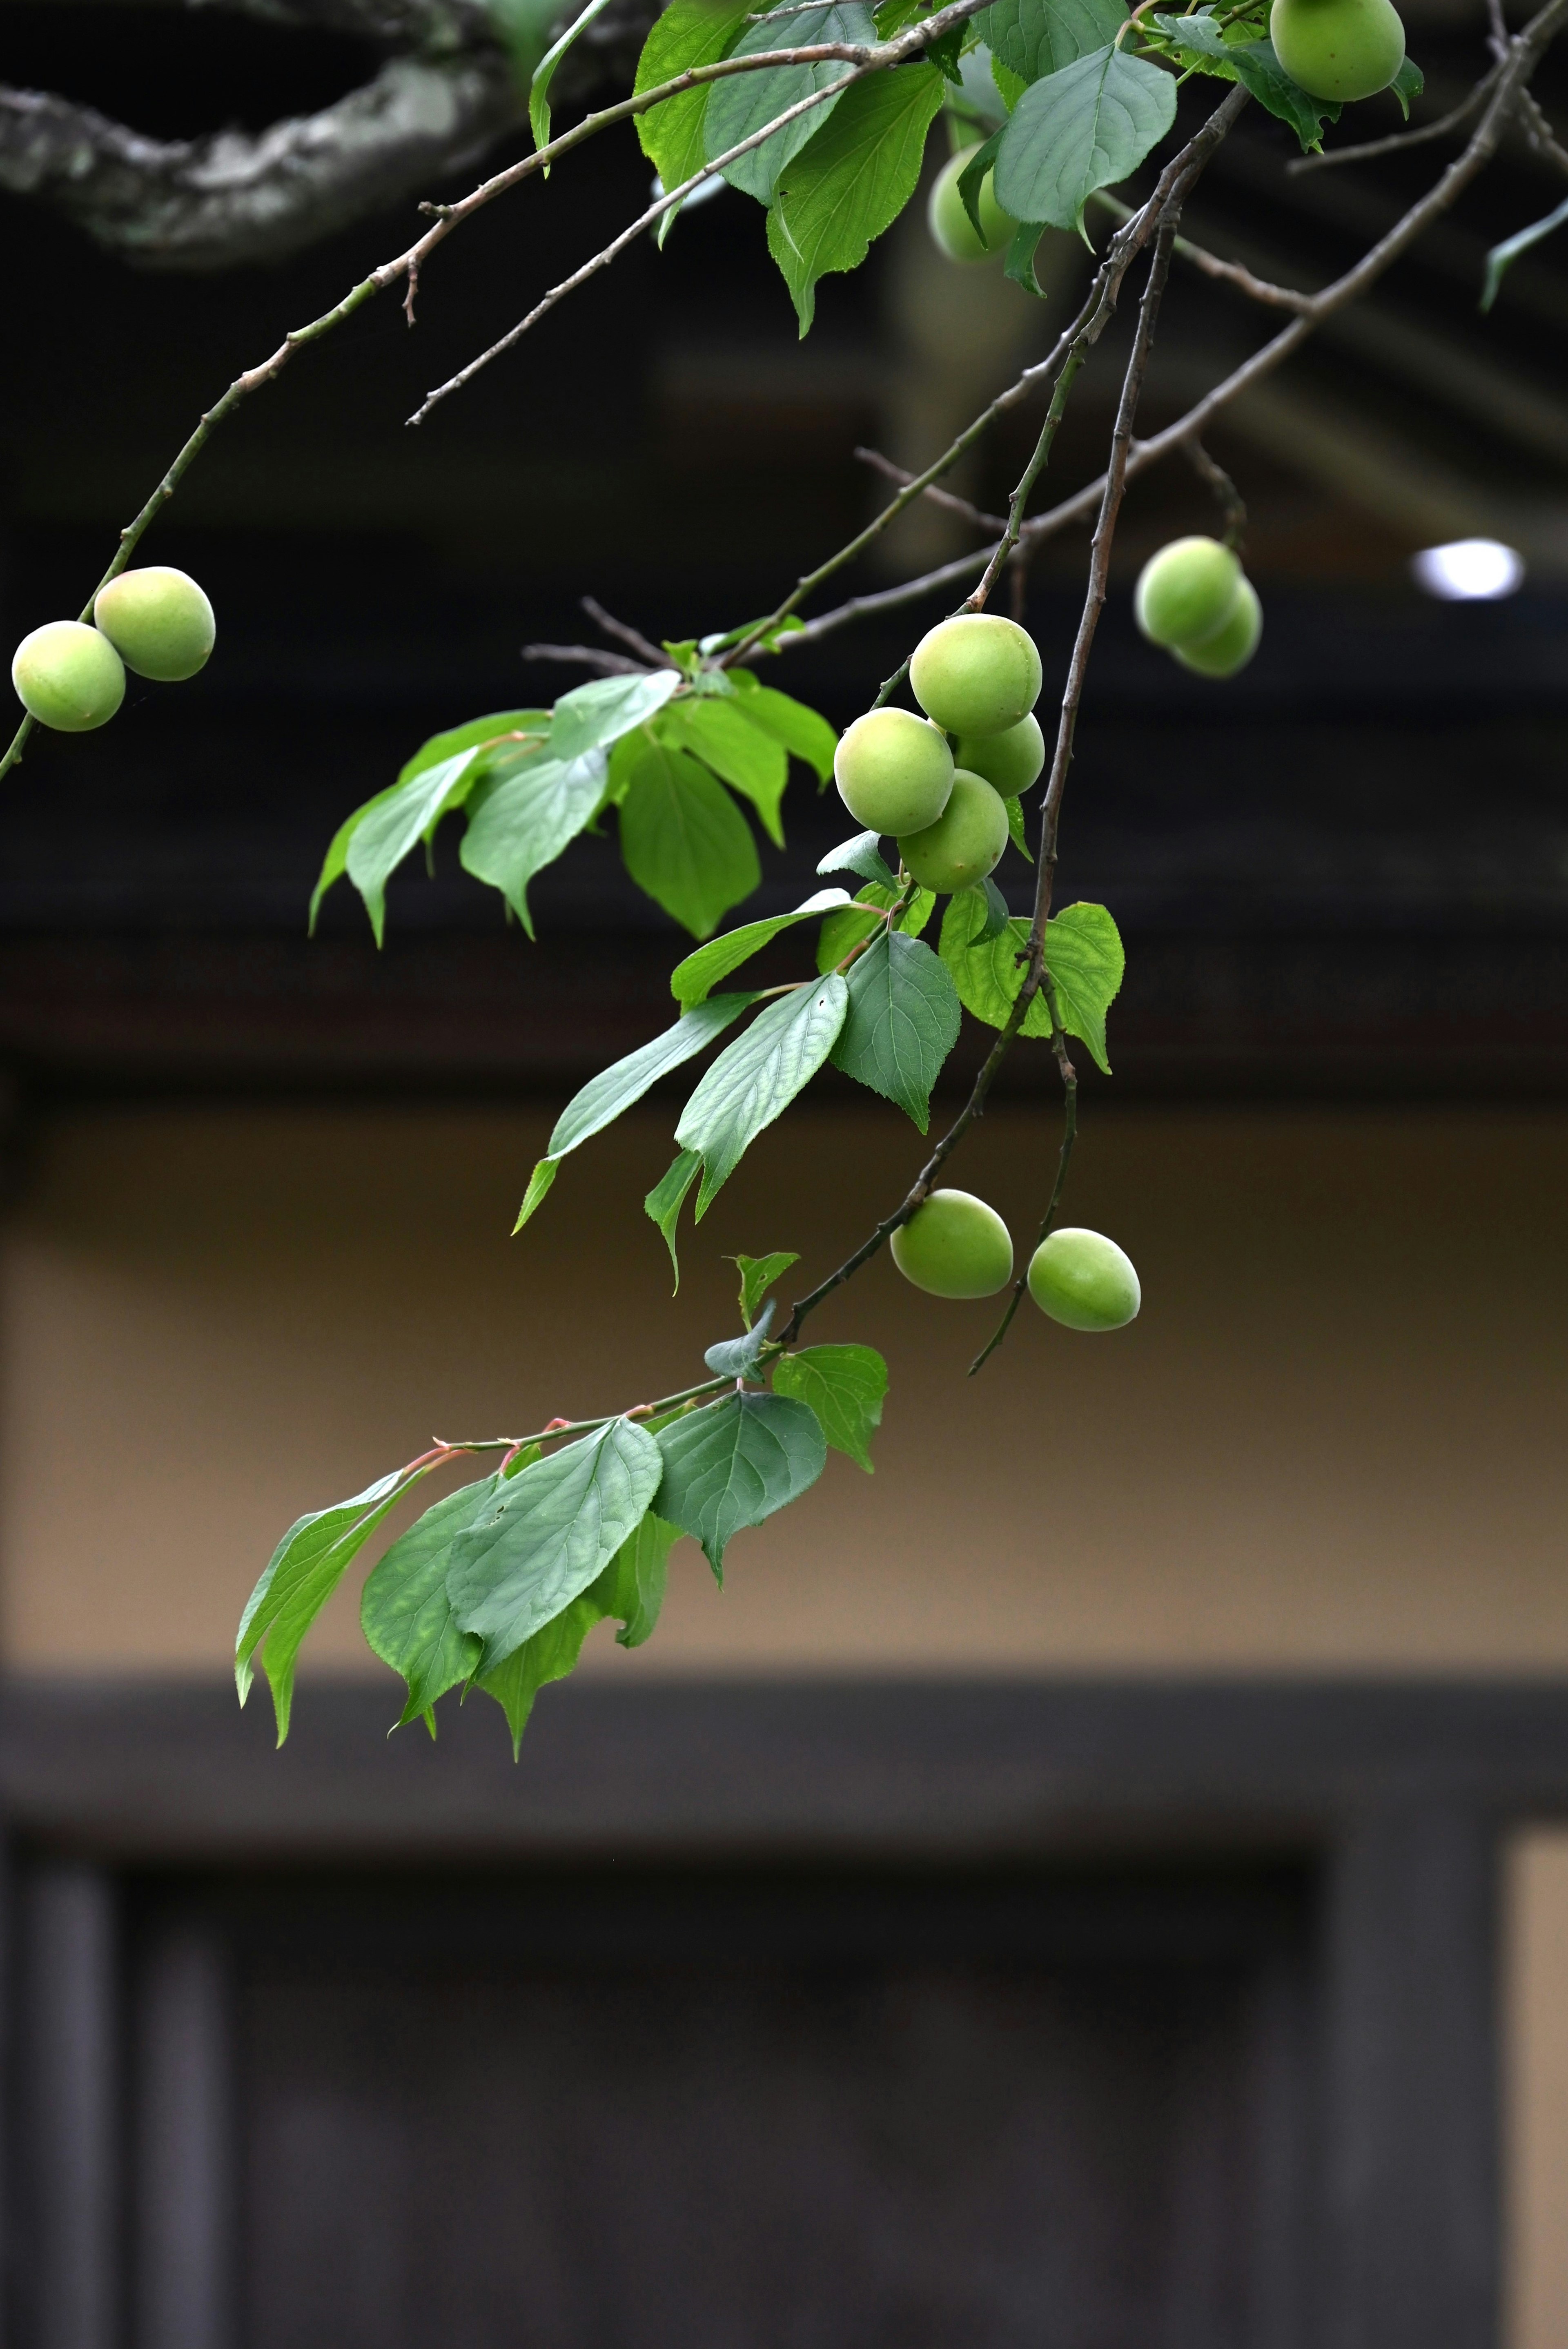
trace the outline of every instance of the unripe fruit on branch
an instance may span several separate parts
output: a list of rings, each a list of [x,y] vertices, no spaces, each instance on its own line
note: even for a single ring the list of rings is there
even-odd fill
[[[1191,536],[1169,543],[1145,564],[1135,590],[1134,607],[1138,625],[1147,639],[1163,647],[1189,647],[1217,634],[1231,618],[1243,573],[1236,554],[1211,537]]]
[[[868,712],[850,725],[840,740],[834,759],[834,774],[841,797],[855,820],[882,835],[924,829],[940,816],[946,804],[954,781],[954,760],[942,730],[906,710],[885,707]]]
[[[1005,798],[1016,797],[1037,781],[1045,765],[1045,741],[1038,721],[1031,713],[1007,730],[989,737],[962,736],[954,748],[954,764],[982,776]]]
[[[1174,657],[1188,668],[1209,678],[1226,678],[1235,675],[1249,662],[1257,648],[1263,629],[1262,605],[1251,582],[1243,574],[1232,614],[1217,634],[1201,643],[1171,647]]]
[[[912,1284],[934,1295],[949,1299],[977,1299],[994,1294],[1006,1283],[1013,1271],[1013,1247],[1006,1224],[985,1201],[957,1189],[937,1189],[929,1195],[908,1222],[892,1233],[890,1246],[896,1267]]]
[[[1404,24],[1389,0],[1274,0],[1270,16],[1270,36],[1277,57],[1289,76],[1309,93],[1326,100],[1346,102],[1368,97],[1387,88],[1396,78],[1406,55]]]
[[[1033,1299],[1051,1319],[1076,1331],[1104,1332],[1125,1327],[1138,1315],[1142,1299],[1136,1269],[1123,1250],[1105,1236],[1082,1227],[1065,1227],[1051,1232],[1037,1249],[1030,1264],[1026,1281]]]
[[[149,566],[122,573],[99,593],[94,605],[95,621],[129,668],[141,677],[160,681],[181,681],[196,674],[210,656],[215,640],[215,623],[211,603],[199,585],[181,571],[167,566]]]
[[[935,724],[958,736],[991,737],[1015,727],[1031,711],[1041,689],[1043,675],[1037,649],[1025,630],[1010,620],[988,614],[960,614],[939,624],[921,640],[911,660],[910,683],[916,699]]]
[[[972,144],[954,154],[933,184],[927,204],[927,222],[934,242],[948,259],[961,263],[985,261],[1004,253],[1018,223],[1002,210],[995,195],[991,171],[985,173],[976,205],[985,236],[977,235],[957,183],[978,149]]]
[[[990,874],[1005,852],[1010,836],[1006,808],[997,792],[981,777],[960,767],[954,771],[951,792],[941,816],[924,830],[898,836],[899,853],[908,873],[921,886],[940,894],[949,894],[975,885]]]
[[[26,710],[38,722],[57,731],[77,732],[95,730],[115,716],[126,691],[125,671],[117,650],[97,628],[71,619],[47,624],[31,632],[18,646],[12,665],[13,684]]]

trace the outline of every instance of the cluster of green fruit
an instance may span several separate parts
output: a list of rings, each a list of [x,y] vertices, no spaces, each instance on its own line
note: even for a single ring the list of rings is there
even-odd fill
[[[893,1233],[890,1246],[897,1268],[914,1286],[941,1298],[976,1299],[997,1293],[1013,1276],[1014,1248],[1006,1225],[987,1203],[958,1189],[939,1189],[931,1193],[906,1224]],[[1063,1227],[1049,1233],[1035,1251],[1026,1278],[1030,1294],[1043,1312],[1075,1331],[1105,1332],[1127,1326],[1139,1313],[1142,1296],[1136,1269],[1124,1251],[1107,1237],[1087,1228]]]
[[[92,625],[68,619],[46,624],[26,635],[15,653],[11,673],[16,693],[32,719],[52,730],[73,733],[95,730],[115,716],[124,698],[127,667],[144,678],[177,682],[195,675],[207,661],[216,638],[212,605],[199,585],[181,571],[166,566],[150,566],[122,573],[97,595]]]
[[[1170,651],[1184,667],[1208,678],[1229,678],[1249,663],[1261,639],[1263,618],[1260,601],[1233,551],[1212,538],[1191,535],[1167,544],[1144,565],[1135,590],[1135,616],[1147,639]]]
[[[905,871],[921,887],[944,895],[977,885],[992,872],[1008,843],[1007,801],[1033,784],[1044,767],[1044,739],[1031,710],[1044,681],[1038,652],[1026,631],[1009,619],[968,613],[944,621],[924,636],[912,657],[909,683],[926,717],[890,707],[872,710],[851,723],[840,740],[833,769],[840,794],[851,813],[869,830],[895,838]]]

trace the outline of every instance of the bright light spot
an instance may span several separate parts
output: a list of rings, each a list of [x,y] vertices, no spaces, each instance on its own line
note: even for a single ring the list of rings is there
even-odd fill
[[[1412,558],[1411,569],[1418,585],[1429,594],[1443,600],[1494,600],[1511,595],[1522,582],[1525,567],[1522,556],[1508,545],[1490,539],[1471,538],[1428,548]]]
[[[702,180],[687,197],[684,198],[683,210],[689,211],[709,201],[722,191],[727,184],[722,174],[712,174]],[[655,173],[651,183],[652,197],[657,202],[666,192],[659,177]]]

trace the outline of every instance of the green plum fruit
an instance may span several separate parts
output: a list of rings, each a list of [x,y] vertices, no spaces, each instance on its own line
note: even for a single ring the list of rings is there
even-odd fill
[[[98,595],[93,611],[97,624],[129,668],[141,677],[159,681],[181,681],[196,674],[208,659],[216,639],[212,605],[199,585],[181,571],[167,566],[149,566],[122,573]]]
[[[1289,76],[1312,95],[1328,101],[1347,102],[1369,97],[1390,86],[1405,57],[1405,30],[1391,0],[1274,0],[1269,21],[1270,36],[1277,57]]]
[[[1013,1275],[1013,1246],[1006,1223],[985,1201],[957,1188],[932,1191],[908,1221],[892,1234],[891,1249],[896,1267],[912,1284],[934,1295],[950,1299],[978,1299],[996,1293]]]
[[[1031,714],[1004,732],[987,737],[961,737],[954,749],[954,764],[984,778],[1006,799],[1018,796],[1037,781],[1045,766],[1045,742],[1038,720]]]
[[[1146,637],[1161,647],[1188,647],[1219,634],[1232,616],[1243,574],[1235,553],[1210,537],[1191,536],[1168,543],[1143,566],[1135,589],[1134,607],[1138,625]]]
[[[1261,638],[1263,620],[1261,603],[1251,582],[1243,574],[1232,615],[1216,635],[1198,644],[1172,647],[1173,657],[1186,667],[1208,678],[1227,678],[1237,674],[1253,657]]]
[[[840,740],[834,761],[835,778],[841,800],[859,823],[880,834],[897,835],[905,831],[919,831],[938,820],[946,805],[954,782],[954,759],[942,730],[904,709],[885,708],[867,712],[851,725]]]
[[[972,144],[954,153],[940,172],[931,189],[927,207],[927,222],[934,243],[948,259],[965,264],[984,261],[1004,253],[1017,225],[1001,208],[995,196],[992,173],[985,172],[976,202],[985,237],[978,236],[958,188],[958,180],[978,150]]]
[[[898,836],[898,847],[905,869],[921,886],[944,895],[977,885],[994,869],[1007,846],[1010,834],[1006,807],[997,792],[980,776],[959,767],[954,770],[950,795],[942,814],[928,828]]]
[[[1142,1299],[1137,1271],[1125,1252],[1106,1236],[1082,1227],[1064,1227],[1051,1232],[1037,1249],[1029,1266],[1027,1282],[1031,1296],[1044,1312],[1070,1330],[1094,1332],[1108,1331],[1125,1327],[1138,1315]]]
[[[36,721],[57,731],[82,732],[100,727],[117,713],[126,689],[125,669],[115,647],[96,627],[71,619],[43,625],[26,636],[16,649],[12,667],[13,684],[26,710]]]
[[[934,724],[959,737],[991,737],[1016,728],[1033,709],[1044,681],[1040,657],[1032,638],[1016,622],[988,614],[961,614],[940,623],[923,636],[912,657],[909,680],[915,698]]]

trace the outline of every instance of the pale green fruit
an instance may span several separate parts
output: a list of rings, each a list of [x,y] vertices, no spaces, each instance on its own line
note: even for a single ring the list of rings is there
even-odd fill
[[[955,764],[983,777],[1005,798],[1016,797],[1037,781],[1045,765],[1045,741],[1038,721],[1031,713],[1006,731],[987,737],[961,737],[954,750]]]
[[[181,571],[167,566],[150,566],[123,572],[98,595],[93,613],[98,625],[130,669],[143,678],[162,681],[182,681],[197,673],[210,656],[215,641],[215,621],[211,603],[199,585]]]
[[[1031,1296],[1044,1312],[1070,1330],[1095,1332],[1109,1331],[1126,1326],[1138,1315],[1142,1299],[1137,1271],[1124,1251],[1104,1235],[1081,1227],[1066,1227],[1051,1232],[1036,1250],[1026,1277]]]
[[[1251,582],[1243,575],[1231,616],[1216,635],[1200,644],[1172,647],[1173,657],[1188,668],[1210,678],[1228,678],[1239,672],[1251,659],[1262,636],[1263,620],[1261,603]]]
[[[1274,0],[1270,16],[1270,36],[1276,56],[1287,73],[1308,93],[1324,99],[1346,103],[1383,91],[1395,78],[1405,57],[1405,28],[1390,0]]]
[[[896,835],[906,830],[917,831],[936,821],[946,805],[954,780],[954,759],[941,729],[906,710],[886,707],[864,714],[848,728],[840,740],[834,761],[835,778],[841,800],[859,823],[880,834]]]
[[[944,895],[978,885],[994,869],[1005,851],[1010,836],[1006,808],[998,793],[984,779],[960,767],[954,770],[951,792],[942,814],[928,828],[898,836],[899,854],[908,873],[921,886]]]
[[[1146,637],[1163,647],[1188,647],[1214,636],[1227,624],[1235,603],[1243,573],[1235,554],[1211,537],[1191,536],[1170,543],[1145,564],[1136,585],[1134,605],[1138,625]]]
[[[910,682],[916,699],[935,724],[960,737],[991,737],[1016,727],[1032,709],[1044,680],[1038,652],[1026,632],[1011,620],[987,614],[962,614],[940,623],[920,641],[911,661]]]
[[[995,1294],[1013,1275],[1013,1247],[1006,1225],[985,1201],[958,1189],[939,1189],[930,1194],[908,1222],[892,1234],[891,1247],[896,1267],[912,1284],[934,1295],[950,1299],[975,1299]]]
[[[36,721],[57,731],[77,732],[94,730],[112,719],[122,702],[126,687],[125,671],[117,650],[96,627],[71,620],[47,624],[31,632],[17,647],[12,665],[13,684],[26,709]]]
[[[1001,208],[995,196],[992,173],[987,171],[981,184],[976,208],[985,232],[984,240],[976,234],[957,183],[978,148],[973,144],[954,154],[932,185],[927,206],[928,227],[934,241],[946,258],[962,263],[984,261],[1004,253],[1017,225]]]

